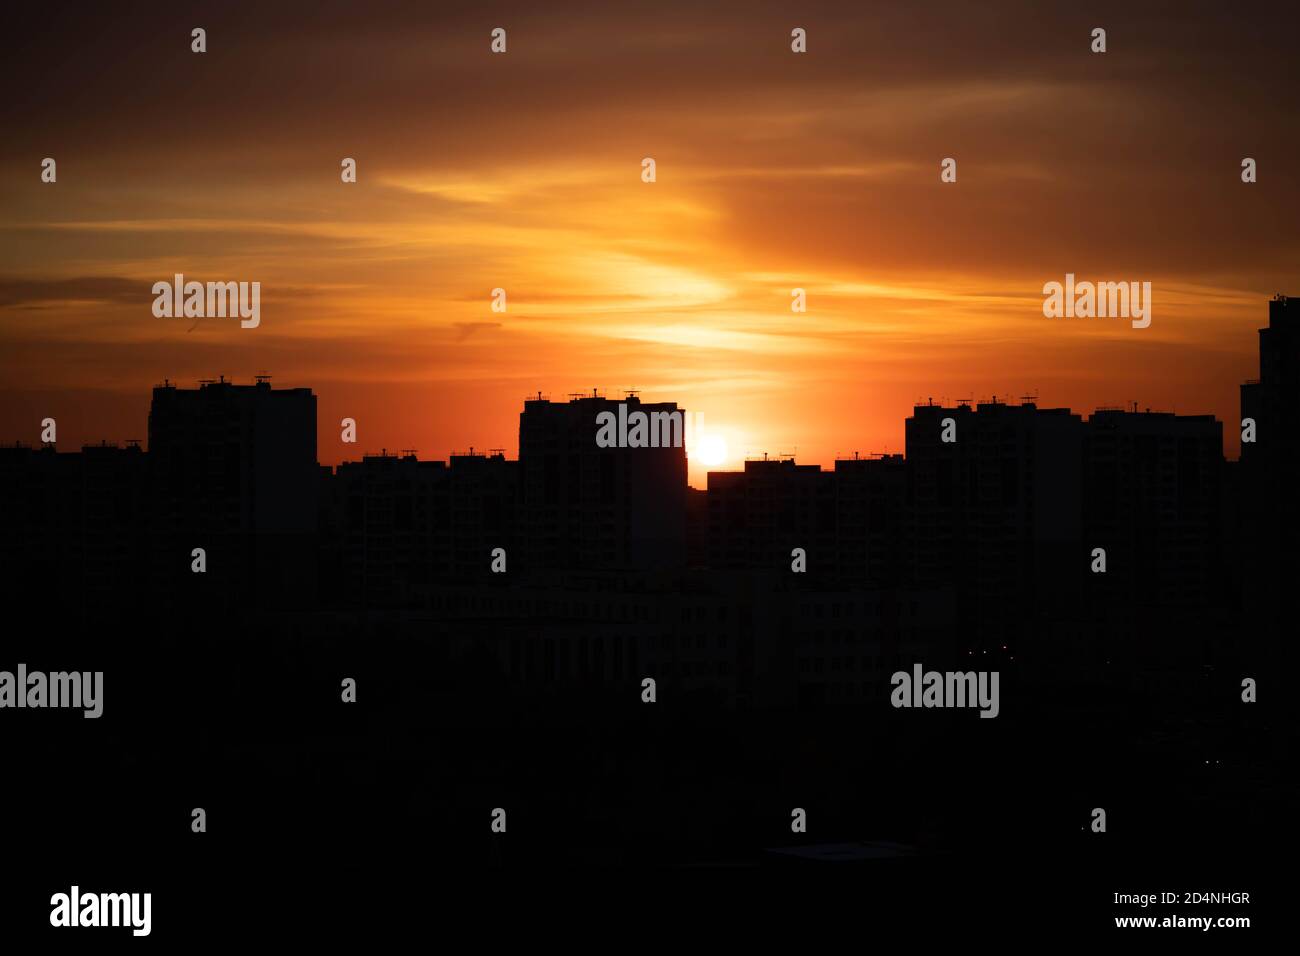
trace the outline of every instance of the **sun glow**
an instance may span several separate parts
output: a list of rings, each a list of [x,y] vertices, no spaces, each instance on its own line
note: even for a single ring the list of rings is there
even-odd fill
[[[699,462],[708,467],[715,467],[721,465],[727,460],[728,446],[724,437],[715,433],[702,436],[695,448],[695,457]]]

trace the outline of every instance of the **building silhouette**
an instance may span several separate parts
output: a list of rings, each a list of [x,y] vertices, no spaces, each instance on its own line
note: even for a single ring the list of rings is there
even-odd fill
[[[283,611],[325,630],[431,628],[478,646],[480,664],[506,681],[629,680],[641,669],[672,686],[738,707],[851,705],[865,701],[899,662],[923,656],[934,663],[990,654],[1052,680],[1134,655],[1170,660],[1240,653],[1277,657],[1294,568],[1296,435],[1297,317],[1288,300],[1276,299],[1261,337],[1261,379],[1242,387],[1243,417],[1255,418],[1258,439],[1244,444],[1240,463],[1223,461],[1222,425],[1212,417],[1101,408],[1088,417],[1034,403],[918,404],[906,422],[905,455],[840,458],[831,470],[781,457],[746,461],[741,470],[709,472],[705,490],[687,489],[685,448],[675,444],[603,447],[596,441],[599,414],[680,413],[678,405],[577,394],[564,403],[530,397],[520,416],[520,458],[471,450],[438,462],[386,451],[326,468],[316,462],[316,398],[309,389],[209,380],[190,390],[166,382],[152,391],[148,449],[89,446],[76,453],[16,446],[0,449],[1,558],[11,596],[60,582],[64,615],[146,614],[197,625],[239,624]],[[191,571],[195,548],[206,554],[205,573]],[[794,550],[803,549],[807,571],[793,571]],[[1105,573],[1094,570],[1097,548],[1105,551]],[[506,571],[492,571],[498,548]]]
[[[134,775],[111,808],[133,841],[175,848],[176,810],[204,801],[239,850],[268,844],[292,818],[305,846],[319,840],[406,845],[412,812],[474,822],[440,831],[435,852],[483,860],[483,808],[509,801],[512,846],[567,861],[631,851],[641,860],[747,860],[755,845],[789,845],[789,807],[808,806],[820,840],[888,838],[940,853],[1060,850],[1083,807],[1119,805],[1148,853],[1154,834],[1177,844],[1213,808],[1267,799],[1287,741],[1276,675],[1289,666],[1295,527],[1287,483],[1290,305],[1271,306],[1268,371],[1243,394],[1265,425],[1237,463],[1223,461],[1221,424],[1211,417],[1101,408],[1090,415],[995,401],[913,408],[904,455],[837,459],[832,470],[779,457],[709,474],[705,490],[687,490],[683,448],[598,447],[595,416],[621,404],[595,396],[524,405],[519,459],[472,450],[436,462],[386,450],[327,468],[316,461],[316,400],[309,390],[215,382],[154,390],[148,447],[0,448],[0,588],[28,665],[108,670],[113,746],[83,748],[98,772]],[[1003,706],[996,722],[958,709],[895,710],[891,678],[920,664],[927,669],[999,672]],[[47,775],[66,763],[67,725],[50,722],[43,738],[14,734]],[[52,824],[83,811],[81,790],[69,787]],[[1260,706],[1240,703],[1244,677],[1260,679]],[[340,703],[341,678],[357,679],[359,704]],[[807,572],[793,572],[791,549],[805,549]],[[206,572],[192,572],[192,549],[206,550]],[[654,680],[659,703],[642,704],[644,681]],[[491,571],[493,549],[506,552],[506,572]],[[1097,547],[1106,550],[1106,573],[1091,571]],[[943,442],[944,418],[953,418],[956,442]],[[977,781],[954,801],[954,781]]]
[[[1067,409],[1040,409],[1033,402],[1011,405],[994,401],[946,407],[930,404],[916,406],[906,423],[908,577],[918,585],[951,585],[957,588],[959,617],[965,626],[976,630],[977,642],[1003,644],[1006,638],[1033,631],[1045,611],[1075,606],[1084,567],[1080,550],[1082,526],[1083,422]]]
[[[618,401],[596,396],[574,395],[564,404],[541,397],[526,399],[519,426],[519,511],[524,571],[541,573],[554,568],[659,569],[681,567],[686,559],[686,457],[684,444],[684,411],[674,403],[643,403],[635,394]],[[599,447],[596,440],[598,416],[605,412],[618,418],[622,405],[624,417],[633,413],[677,417],[683,440],[665,447]]]
[[[341,604],[360,607],[415,607],[428,605],[435,582],[446,579],[452,568],[450,487],[446,462],[419,460],[414,454],[392,455],[364,455],[360,461],[344,463],[323,477],[321,514],[323,559],[330,584],[325,593]]]
[[[820,580],[834,571],[836,506],[834,473],[825,472],[817,465],[798,465],[791,457],[747,460],[740,472],[711,472],[707,475],[709,566],[719,570],[789,570],[795,549],[804,550],[809,574]]]
[[[1211,416],[1184,416],[1148,411],[1100,410],[1087,423],[1085,444],[1084,517],[1087,546],[1106,548],[1107,572],[1089,575],[1089,603],[1133,609],[1136,605],[1171,609],[1202,609],[1215,599],[1223,548],[1221,486],[1223,478],[1222,424]]]
[[[834,465],[835,492],[836,564],[838,579],[843,582],[864,584],[868,587],[894,587],[905,582],[907,496],[909,475],[904,455],[883,455],[863,458],[856,456],[852,458],[838,458]]]
[[[252,385],[238,385],[222,379],[202,382],[197,389],[184,389],[168,383],[154,387],[148,426],[155,565],[164,597],[193,602],[218,601],[231,608],[303,606],[314,600],[318,578],[316,569],[317,525],[316,397],[309,388],[274,389],[264,376]],[[195,548],[203,548],[208,567],[203,578],[191,574],[189,557]]]
[[[450,456],[449,462],[419,460],[414,453],[366,455],[358,462],[346,462],[322,474],[321,513],[323,571],[329,578],[331,600],[353,607],[429,607],[438,588],[453,582],[507,579],[490,574],[490,559],[495,549],[503,549],[507,563],[517,551],[518,461],[507,460],[501,452],[485,454],[471,452]]]
[[[148,456],[135,443],[123,448],[105,443],[85,446],[78,452],[61,452],[51,445],[35,448],[14,445],[0,448],[0,569],[6,589],[15,601],[49,603],[48,612],[81,621],[93,621],[107,615],[132,613],[151,592],[148,585],[151,556],[149,529],[152,513]]]
[[[1238,491],[1238,558],[1241,570],[1242,612],[1251,644],[1251,657],[1262,668],[1283,672],[1294,665],[1295,655],[1290,635],[1294,629],[1291,593],[1300,571],[1296,543],[1300,538],[1300,505],[1296,493],[1300,480],[1300,299],[1279,295],[1269,301],[1269,325],[1259,330],[1259,378],[1242,384],[1240,390],[1242,440],[1240,462],[1233,482]]]

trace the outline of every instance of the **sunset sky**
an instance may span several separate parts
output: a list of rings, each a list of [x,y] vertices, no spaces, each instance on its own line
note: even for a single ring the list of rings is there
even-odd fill
[[[637,389],[646,400],[679,402],[727,440],[730,468],[751,454],[786,453],[829,467],[838,454],[902,451],[904,420],[916,400],[1025,396],[1079,411],[1124,403],[1235,420],[1239,381],[1256,376],[1256,336],[1273,292],[1300,293],[1300,136],[1294,8],[1191,3],[1129,4],[812,3],[420,3],[98,6],[90,13],[32,8],[7,25],[0,149],[0,441],[38,442],[42,417],[58,418],[60,447],[144,437],[151,385],[271,372],[275,386],[311,386],[319,397],[319,457],[327,464],[385,447],[437,458],[471,447],[516,449],[524,395]],[[178,272],[190,279],[262,282],[262,325],[153,317],[151,285]],[[1153,324],[1142,331],[1119,319],[1044,319],[1042,286],[1070,272],[1082,280],[1152,282]],[[337,422],[357,418],[359,445],[342,446]],[[488,51],[495,26],[508,30],[508,53]],[[790,52],[792,28],[807,29],[808,54]],[[358,183],[340,183],[342,158],[357,159]],[[1259,182],[1241,183],[1242,157],[1257,159]],[[1090,31],[1106,28],[1108,53],[1090,53]],[[958,182],[940,183],[942,158],[957,159]],[[189,51],[194,26],[206,28],[208,53]],[[58,183],[40,182],[44,157],[57,159]],[[492,288],[507,289],[508,312],[490,311]],[[807,290],[808,312],[790,312],[793,287]],[[657,183],[641,182],[641,158],[657,160]]]

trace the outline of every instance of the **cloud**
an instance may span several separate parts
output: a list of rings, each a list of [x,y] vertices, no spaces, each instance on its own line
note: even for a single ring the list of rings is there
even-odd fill
[[[48,279],[25,279],[13,277],[0,277],[0,308],[35,307],[53,304],[89,303],[94,304],[118,304],[150,301],[150,285],[126,278],[98,276],[71,276],[66,278]]]

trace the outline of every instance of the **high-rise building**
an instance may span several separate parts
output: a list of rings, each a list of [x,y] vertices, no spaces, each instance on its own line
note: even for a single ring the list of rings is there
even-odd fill
[[[1269,301],[1269,325],[1259,330],[1259,378],[1242,384],[1240,390],[1241,416],[1254,422],[1255,436],[1253,441],[1242,441],[1241,460],[1244,469],[1258,476],[1257,480],[1273,486],[1295,488],[1300,474],[1300,370],[1300,298],[1279,295]],[[1297,510],[1294,503],[1289,506],[1292,514]]]
[[[561,568],[681,568],[686,561],[686,495],[685,412],[674,403],[644,403],[633,394],[618,402],[594,395],[573,396],[564,404],[541,397],[527,399],[520,420],[520,529],[524,545],[524,571],[535,572]],[[601,415],[614,416],[613,443],[604,448],[597,440]],[[625,427],[641,412],[649,422],[649,429],[634,437]]]
[[[876,457],[836,459],[834,471],[836,506],[837,565],[839,579],[847,586],[885,587],[899,585],[904,579],[907,473],[905,458],[901,455],[884,455]]]
[[[1036,615],[1074,605],[1083,564],[1081,491],[1083,426],[1080,417],[1065,409],[1039,409],[1033,402],[1011,405],[994,401],[945,407],[931,404],[917,405],[905,425],[909,494],[907,538],[913,582],[922,586],[948,584],[957,586],[959,616],[982,641],[1005,638],[1033,626]]]
[[[759,570],[784,574],[790,573],[794,549],[803,549],[807,576],[818,579],[837,573],[835,475],[815,465],[799,465],[790,457],[748,459],[740,472],[709,472],[708,477],[708,501],[710,566],[716,570]]]
[[[1241,506],[1238,510],[1243,611],[1258,663],[1287,669],[1294,660],[1294,618],[1292,591],[1300,571],[1297,548],[1300,533],[1300,419],[1300,298],[1279,295],[1269,302],[1269,326],[1259,330],[1259,379],[1242,384],[1240,392],[1242,441],[1238,479]]]
[[[509,574],[511,561],[521,556],[517,548],[516,524],[518,519],[519,461],[505,459],[503,450],[494,450],[486,454],[470,449],[467,453],[450,455],[448,471],[450,515],[449,520],[451,568],[453,576],[469,580],[506,581],[505,577],[491,571],[493,553],[499,548],[504,553],[504,566]]]
[[[168,382],[154,388],[149,417],[149,454],[154,511],[155,557],[160,574],[180,587],[207,587],[210,601],[220,600],[226,608],[252,609],[298,604],[315,594],[315,539],[317,528],[316,398],[309,388],[276,389],[262,376],[254,385],[239,385],[223,380],[202,382],[198,389],[182,389]],[[200,579],[188,575],[193,548],[205,548],[208,577]]]
[[[1140,606],[1184,609],[1203,606],[1215,599],[1214,587],[1221,569],[1221,483],[1223,472],[1222,423],[1210,415],[1180,416],[1169,413],[1105,409],[1094,412],[1086,424],[1084,454],[1084,512],[1086,549],[1104,548],[1107,572],[1088,575],[1090,602],[1124,612]]]
[[[223,380],[201,382],[199,389],[182,389],[169,382],[154,388],[149,417],[149,450],[163,523],[191,530],[255,533],[304,533],[316,530],[316,398],[309,388],[275,389],[262,377],[253,385],[239,385]]]
[[[414,454],[392,454],[365,455],[361,461],[340,463],[328,484],[321,524],[325,527],[332,588],[325,598],[350,605],[381,608],[426,606],[436,585],[446,581],[451,568],[449,482],[444,461],[420,461]]]
[[[135,443],[124,448],[104,443],[84,446],[79,453],[58,452],[52,445],[36,449],[23,446],[0,447],[0,580],[0,591],[12,600],[33,601],[47,613],[93,621],[113,612],[135,612],[146,592],[148,557],[150,510],[146,456]]]

